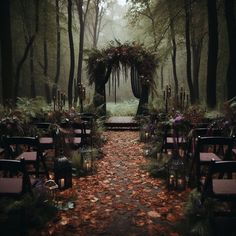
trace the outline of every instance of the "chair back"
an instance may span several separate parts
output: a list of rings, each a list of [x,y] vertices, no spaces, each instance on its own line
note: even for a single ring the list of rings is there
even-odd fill
[[[221,136],[222,134],[222,130],[217,128],[194,128],[193,133],[193,135],[195,138],[200,136],[204,137],[209,136]]]
[[[39,152],[40,152],[39,145],[39,141],[38,137],[28,137],[14,136],[12,137],[6,137],[4,138],[4,142],[6,154],[7,157],[14,158],[19,155],[24,151],[29,151],[33,150]]]
[[[213,152],[218,155],[222,155],[224,161],[225,160],[230,160],[232,156],[232,149],[235,141],[235,137],[234,136],[230,137],[214,136],[210,136],[208,137],[198,137],[197,142],[196,154],[198,155],[201,152]]]
[[[208,173],[205,180],[203,187],[203,199],[207,196],[213,197],[224,200],[224,201],[231,200],[236,200],[236,179],[232,177],[234,173],[235,176],[236,172],[236,161],[217,161],[212,160],[208,169]],[[214,180],[214,185],[213,183]]]
[[[30,179],[28,173],[26,169],[25,162],[23,158],[19,160],[0,159],[0,170],[1,174],[0,181],[0,195],[5,196],[21,195],[22,194],[26,192],[31,192],[31,186]]]

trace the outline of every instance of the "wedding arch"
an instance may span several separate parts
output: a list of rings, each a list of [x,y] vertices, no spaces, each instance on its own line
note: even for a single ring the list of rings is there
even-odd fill
[[[100,115],[106,115],[106,83],[108,83],[109,92],[112,85],[116,88],[117,85],[119,88],[120,80],[120,70],[122,70],[126,79],[129,72],[130,74],[132,91],[135,97],[139,99],[139,103],[137,111],[137,115],[144,114],[148,112],[147,108],[150,86],[153,82],[154,75],[157,65],[157,60],[155,54],[150,51],[140,44],[134,43],[128,43],[122,44],[118,42],[112,42],[107,47],[101,50],[95,49],[91,50],[88,54],[87,67],[89,76],[89,80],[90,84],[95,84],[95,91],[93,101],[95,107],[98,108]]]

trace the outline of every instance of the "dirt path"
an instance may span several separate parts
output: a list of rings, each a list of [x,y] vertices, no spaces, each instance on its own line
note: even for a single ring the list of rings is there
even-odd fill
[[[109,132],[104,134],[107,138],[107,142],[103,148],[104,158],[98,161],[98,169],[96,174],[74,180],[73,189],[68,191],[68,194],[74,193],[76,197],[74,209],[60,212],[60,221],[50,225],[44,235],[79,235],[93,236],[94,235],[128,235],[132,236],[137,235],[170,235],[174,236],[178,235],[173,227],[178,220],[182,217],[183,211],[183,203],[187,193],[168,192],[165,187],[165,183],[162,180],[149,177],[148,173],[140,167],[147,162],[143,156],[142,145],[138,140],[138,132],[131,132],[127,131],[117,132]]]

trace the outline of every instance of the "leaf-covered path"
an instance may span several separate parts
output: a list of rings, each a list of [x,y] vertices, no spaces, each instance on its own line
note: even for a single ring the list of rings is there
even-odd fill
[[[73,188],[62,194],[72,194],[76,197],[75,204],[75,208],[70,210],[59,212],[60,217],[58,221],[50,224],[46,231],[41,235],[86,235],[86,236],[99,235],[178,235],[175,230],[174,225],[183,215],[183,205],[186,197],[186,193],[167,192],[167,191],[163,180],[153,178],[141,167],[146,163],[142,149],[143,144],[138,141],[138,132],[123,131],[119,132],[109,131],[104,134],[107,138],[107,141],[103,148],[104,157],[98,161],[98,166],[97,173],[91,176],[75,179],[73,183]]]

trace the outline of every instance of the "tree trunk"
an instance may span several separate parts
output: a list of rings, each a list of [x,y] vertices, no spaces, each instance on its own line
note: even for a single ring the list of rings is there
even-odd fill
[[[235,0],[225,0],[225,13],[227,25],[228,32],[229,50],[229,62],[227,74],[227,98],[230,99],[236,96],[236,32],[235,13]]]
[[[31,89],[31,98],[35,98],[36,96],[35,82],[34,67],[34,48],[32,44],[32,47],[30,49],[30,73]]]
[[[51,98],[50,89],[48,73],[48,49],[47,40],[45,36],[44,41],[44,83],[46,99],[47,103],[51,103]]]
[[[76,106],[78,98],[78,94],[77,87],[78,84],[81,84],[82,80],[82,75],[83,59],[84,43],[84,39],[85,27],[86,17],[90,0],[87,1],[87,5],[85,9],[85,7],[83,4],[83,0],[77,0],[77,8],[79,16],[80,32],[79,51],[78,59],[77,78],[77,83],[75,87],[76,88],[75,91],[74,102],[75,106]],[[82,98],[80,98],[80,106],[82,110]],[[83,9],[84,7],[84,11]]]
[[[171,33],[172,49],[172,57],[171,55],[172,61],[173,76],[175,88],[175,93],[174,95],[175,97],[178,96],[178,82],[176,66],[176,54],[177,50],[176,47],[176,43],[174,27],[173,21],[171,18],[170,27]]]
[[[21,70],[27,58],[31,48],[35,40],[36,36],[38,32],[39,18],[39,0],[35,0],[35,33],[30,37],[28,42],[24,51],[24,53],[22,57],[17,66],[16,71],[15,81],[14,92],[14,102],[16,102],[18,95],[19,86],[20,82],[20,76]]]
[[[4,0],[1,2],[0,13],[0,28],[1,50],[1,70],[2,90],[2,94],[3,106],[8,105],[8,103],[12,101],[13,95],[13,89],[12,62],[12,43],[11,28],[10,7],[10,0]]]
[[[195,99],[193,85],[192,79],[191,62],[191,53],[190,36],[190,2],[189,0],[185,0],[185,7],[184,5],[185,11],[185,32],[186,48],[186,52],[187,56],[186,63],[187,81],[189,89],[190,96],[190,100],[191,104],[193,104],[195,103]]]
[[[70,55],[70,70],[69,74],[68,91],[68,98],[69,108],[73,107],[72,106],[73,94],[73,89],[74,71],[75,64],[74,51],[74,44],[73,40],[72,25],[72,0],[68,0],[68,4],[67,8],[68,14],[68,35],[69,39]]]
[[[57,33],[56,38],[56,74],[55,76],[53,88],[52,95],[54,97],[56,96],[56,92],[58,87],[58,84],[60,76],[60,72],[61,60],[60,61],[61,53],[61,38],[60,25],[60,21],[59,12],[60,14],[59,5],[59,0],[55,0],[56,19],[56,29]]]
[[[177,49],[176,44],[175,31],[174,22],[173,11],[172,2],[168,0],[167,3],[169,15],[169,17],[170,25],[169,23],[170,29],[170,33],[172,48],[171,58],[172,62],[172,68],[174,84],[174,95],[175,97],[178,96],[178,82],[176,66],[176,59]]]
[[[161,88],[163,91],[164,83],[164,66],[162,63],[161,68]]]
[[[101,1],[97,0],[96,0],[95,5],[95,17],[93,31],[93,48],[97,48],[98,36],[98,31],[99,15],[99,2]]]
[[[215,108],[216,104],[216,79],[217,67],[218,47],[218,27],[217,12],[216,1],[209,0],[207,1],[208,15],[208,30],[209,34],[208,47],[208,52],[207,73],[207,105],[211,108]]]
[[[84,27],[83,10],[83,4],[81,0],[78,0],[78,5],[77,3],[78,8],[79,20],[80,29],[79,38],[79,52],[78,61],[77,76],[77,80],[76,85],[80,84],[81,84],[82,79],[82,75],[83,59],[84,41]],[[76,105],[78,98],[78,93],[77,89],[75,89],[75,93],[74,102]],[[80,101],[80,105],[82,105],[82,101]],[[76,87],[78,86],[74,86]]]
[[[200,68],[201,56],[202,45],[203,39],[201,39],[196,42],[192,43],[192,51],[193,69],[193,81],[194,93],[196,101],[197,103],[199,100],[199,72]]]

